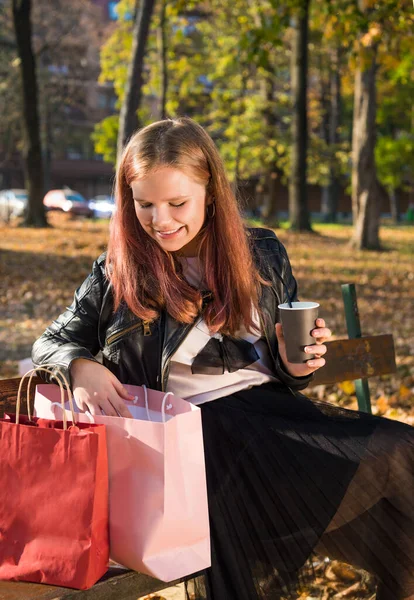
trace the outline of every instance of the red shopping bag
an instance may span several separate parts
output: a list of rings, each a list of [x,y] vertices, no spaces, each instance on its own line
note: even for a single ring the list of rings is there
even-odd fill
[[[85,423],[76,423],[72,405],[72,422],[56,421],[31,417],[28,403],[28,417],[19,415],[21,390],[20,385],[15,415],[5,415],[0,424],[0,580],[27,581],[80,589],[88,589],[106,572],[109,558],[108,525],[108,476],[106,430],[104,425]],[[61,401],[64,397],[61,384]],[[70,405],[72,400],[69,392]]]

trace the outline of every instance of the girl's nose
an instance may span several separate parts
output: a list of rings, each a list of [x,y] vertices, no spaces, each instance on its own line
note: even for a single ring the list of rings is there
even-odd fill
[[[171,213],[168,206],[164,207],[157,207],[159,208],[154,207],[152,214],[152,221],[154,226],[158,228],[164,227],[170,223],[172,219],[171,217]]]

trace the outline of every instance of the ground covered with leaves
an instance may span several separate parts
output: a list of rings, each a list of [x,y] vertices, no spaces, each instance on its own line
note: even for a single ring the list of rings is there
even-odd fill
[[[341,283],[355,283],[363,333],[369,335],[392,333],[395,341],[397,373],[370,379],[373,412],[414,425],[414,227],[383,225],[380,236],[385,250],[379,252],[350,250],[348,243],[352,232],[351,226],[315,225],[315,234],[301,234],[279,229],[275,231],[287,248],[298,284],[300,299],[319,301],[321,312],[336,339],[347,337],[341,290]],[[71,303],[74,291],[89,272],[94,259],[106,249],[108,234],[108,221],[72,220],[66,215],[50,215],[51,228],[37,229],[0,225],[0,379],[18,375],[18,360],[30,357],[32,343],[56,317]],[[316,564],[324,598],[373,598],[374,582],[363,573],[332,561]],[[353,382],[344,382],[338,385],[316,387],[307,390],[308,395],[350,408],[358,408]],[[316,590],[304,590],[303,598],[322,597]]]

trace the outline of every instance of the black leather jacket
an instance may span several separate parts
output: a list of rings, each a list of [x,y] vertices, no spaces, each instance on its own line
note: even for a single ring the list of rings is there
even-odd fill
[[[117,311],[113,311],[112,287],[104,274],[105,252],[94,263],[91,273],[76,291],[72,305],[50,325],[33,346],[32,357],[35,366],[51,363],[61,370],[70,381],[70,366],[72,361],[78,358],[96,360],[95,356],[102,350],[102,362],[122,383],[147,386],[152,389],[165,390],[167,385],[170,359],[193,326],[176,322],[171,316],[164,312],[153,322],[144,322],[131,312],[126,305],[121,305]],[[285,369],[279,357],[275,326],[278,319],[278,304],[287,300],[285,285],[292,300],[297,298],[297,287],[285,248],[272,231],[265,229],[248,229],[248,233],[255,261],[264,278],[273,282],[271,287],[262,286],[262,294],[260,300],[264,331],[273,360],[274,374],[293,391],[304,389],[312,379],[312,375],[300,378],[292,377]],[[50,381],[50,376],[39,373],[46,381]]]

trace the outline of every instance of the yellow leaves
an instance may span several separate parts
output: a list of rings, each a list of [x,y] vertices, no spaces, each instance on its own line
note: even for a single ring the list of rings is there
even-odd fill
[[[402,383],[399,388],[399,394],[402,400],[403,399],[409,397],[412,393],[412,391],[404,385]]]
[[[372,23],[367,33],[360,38],[360,43],[365,47],[370,47],[379,41],[381,36],[382,30],[380,24],[376,23]]]
[[[351,395],[355,394],[355,386],[353,381],[345,381],[343,382],[338,384],[338,386],[346,395],[351,396]]]
[[[377,410],[377,414],[382,415],[386,413],[389,408],[389,404],[388,400],[385,396],[381,396],[375,401],[375,405]]]
[[[387,418],[394,420],[405,420],[401,417],[403,416],[401,410],[396,408],[389,410],[386,415]]]

